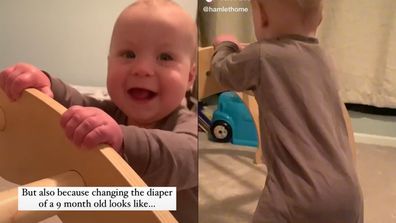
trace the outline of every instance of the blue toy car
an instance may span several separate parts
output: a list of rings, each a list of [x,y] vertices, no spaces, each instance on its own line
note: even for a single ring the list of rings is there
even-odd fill
[[[232,92],[224,92],[219,95],[217,108],[213,114],[213,117],[211,123],[210,130],[213,140],[217,142],[230,142],[234,144],[242,145],[258,147],[257,133],[255,125],[250,113],[247,108],[243,102],[236,93]]]

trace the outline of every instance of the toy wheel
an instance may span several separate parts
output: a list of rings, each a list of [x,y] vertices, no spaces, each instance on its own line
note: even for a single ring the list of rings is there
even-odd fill
[[[214,138],[215,141],[218,142],[230,142],[232,134],[232,130],[229,124],[223,121],[216,121],[211,127],[211,133]]]

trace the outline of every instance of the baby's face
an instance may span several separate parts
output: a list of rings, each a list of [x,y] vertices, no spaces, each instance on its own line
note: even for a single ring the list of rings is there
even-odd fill
[[[185,20],[176,9],[158,9],[148,12],[144,6],[136,6],[123,13],[116,24],[113,35],[108,62],[108,70],[107,87],[112,100],[128,117],[128,123],[148,128],[152,127],[160,120],[172,112],[181,102],[186,92],[193,82],[195,73],[195,63],[191,58],[195,51],[193,37],[194,28],[186,27]]]

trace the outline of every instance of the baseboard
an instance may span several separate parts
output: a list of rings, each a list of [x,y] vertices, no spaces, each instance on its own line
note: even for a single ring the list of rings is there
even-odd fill
[[[383,136],[375,135],[360,133],[354,133],[355,140],[357,143],[370,144],[377,145],[381,146],[394,147],[396,148],[396,137]]]

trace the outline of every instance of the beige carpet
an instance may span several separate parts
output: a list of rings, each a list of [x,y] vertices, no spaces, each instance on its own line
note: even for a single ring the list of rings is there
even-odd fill
[[[199,174],[200,222],[205,223],[238,223],[249,222],[254,211],[260,194],[264,184],[266,171],[264,166],[256,166],[252,163],[255,152],[255,148],[237,146],[230,144],[221,144],[208,141],[206,135],[201,134],[199,143],[200,147],[199,168]],[[365,207],[365,223],[396,223],[396,148],[374,146],[370,145],[358,144],[358,171],[364,195]]]
[[[249,222],[254,211],[259,196],[265,181],[265,166],[255,166],[252,161],[255,153],[255,149],[251,147],[243,147],[230,144],[221,144],[208,141],[206,135],[201,134],[199,145],[200,149],[199,166],[200,174],[199,172],[200,218],[199,223],[238,223]],[[396,223],[396,148],[382,147],[360,144],[358,147],[358,171],[364,195],[365,205],[365,223]],[[15,185],[5,181],[0,176],[0,191]],[[53,217],[42,222],[43,223],[59,223],[60,221],[58,217]]]

